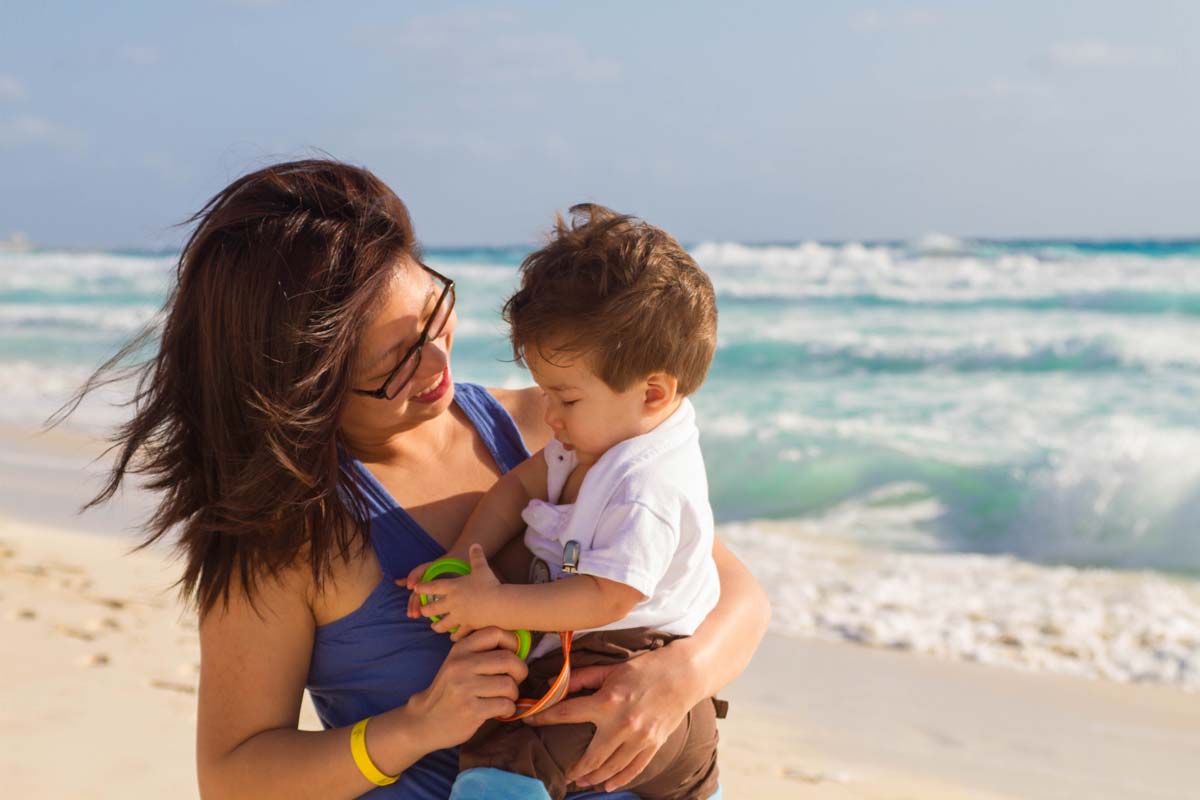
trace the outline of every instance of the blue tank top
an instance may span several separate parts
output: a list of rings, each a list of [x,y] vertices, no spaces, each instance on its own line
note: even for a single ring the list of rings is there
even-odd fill
[[[316,628],[307,686],[322,724],[327,728],[349,726],[359,720],[405,704],[413,694],[429,686],[452,645],[448,636],[434,632],[426,619],[411,620],[406,615],[409,591],[394,584],[393,579],[406,577],[415,565],[444,556],[445,551],[391,496],[359,459],[347,458],[346,468],[353,471],[363,488],[371,517],[371,540],[384,576],[361,606],[346,616]],[[456,382],[454,400],[473,425],[501,471],[505,473],[530,456],[516,424],[497,400],[482,386]],[[395,784],[375,789],[362,796],[374,800],[446,800],[458,769],[457,747],[431,752],[406,770]],[[604,794],[588,792],[571,796],[577,800],[600,797],[609,800],[637,800],[631,793]]]

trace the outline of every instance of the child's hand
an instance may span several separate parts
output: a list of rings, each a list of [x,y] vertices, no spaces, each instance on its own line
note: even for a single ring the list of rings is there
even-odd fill
[[[472,571],[469,575],[456,578],[413,583],[412,588],[415,596],[421,594],[431,596],[431,602],[418,607],[419,614],[426,617],[439,616],[439,620],[433,624],[434,631],[445,632],[456,629],[451,638],[456,641],[473,631],[491,625],[489,614],[493,607],[500,583],[489,566],[480,545],[474,543],[469,550],[469,559]]]

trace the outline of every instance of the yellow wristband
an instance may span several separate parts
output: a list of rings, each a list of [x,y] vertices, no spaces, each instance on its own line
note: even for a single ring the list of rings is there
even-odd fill
[[[389,776],[385,774],[373,763],[368,754],[365,739],[365,733],[367,725],[371,717],[367,717],[355,724],[351,732],[351,754],[356,765],[362,774],[373,783],[379,786],[386,786],[395,782],[399,776]]]

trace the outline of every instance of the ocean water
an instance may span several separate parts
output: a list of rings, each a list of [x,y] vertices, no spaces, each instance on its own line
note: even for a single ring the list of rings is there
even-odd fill
[[[720,317],[719,351],[696,401],[717,521],[774,576],[773,598],[795,612],[787,625],[856,638],[804,610],[805,569],[813,536],[918,570],[931,559],[983,558],[1000,594],[1014,562],[1042,569],[1050,586],[1056,570],[1102,568],[1184,583],[1183,614],[1195,614],[1195,628],[1179,633],[1183,655],[1171,674],[1193,674],[1200,687],[1200,602],[1190,587],[1200,567],[1200,242],[964,241],[933,235],[914,242],[756,245],[704,241],[689,249],[717,286]],[[173,253],[0,252],[0,422],[39,422],[99,363],[158,313],[172,273]],[[432,250],[428,262],[458,280],[460,321],[454,357],[456,377],[495,385],[526,386],[529,378],[511,362],[497,308],[514,284],[523,248]],[[122,411],[94,399],[81,409],[75,424],[99,429],[121,418]]]

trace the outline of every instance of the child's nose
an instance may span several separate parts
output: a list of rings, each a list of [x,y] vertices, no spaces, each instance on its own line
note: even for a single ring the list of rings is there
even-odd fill
[[[559,416],[552,408],[547,408],[545,415],[545,421],[548,426],[555,430],[559,430],[561,427],[561,420]]]

